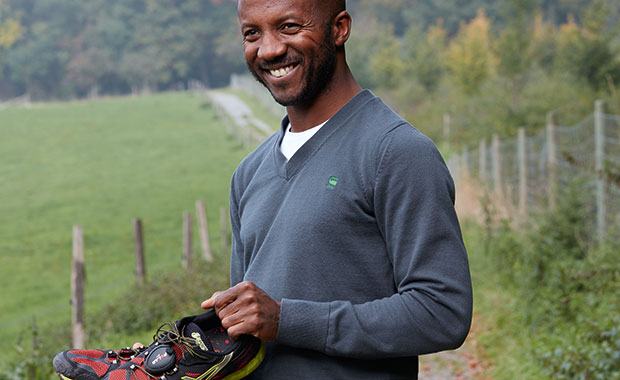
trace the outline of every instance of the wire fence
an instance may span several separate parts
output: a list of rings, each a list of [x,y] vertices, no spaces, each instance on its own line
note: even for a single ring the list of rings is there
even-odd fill
[[[59,315],[71,316],[71,310],[75,306],[68,288],[66,299],[39,309],[35,312],[30,312],[9,318],[3,318],[0,313],[0,337],[11,339],[16,338],[19,332],[31,325],[33,320],[47,322]],[[83,303],[91,303],[100,308],[106,305],[107,300],[109,301],[111,296],[116,296],[125,293],[128,286],[132,286],[140,281],[137,266],[133,274],[113,278],[108,280],[105,284],[99,283],[95,284],[91,283],[83,292]],[[221,231],[208,233],[206,225],[199,224],[199,233],[203,232],[208,239],[212,241],[219,236],[221,243],[221,254],[225,254],[228,250],[230,237],[228,223],[228,208],[220,205],[221,215],[220,223],[222,227]],[[168,258],[149,259],[148,272],[150,278],[155,278],[175,268],[179,268],[179,257],[174,255]],[[196,256],[196,249],[190,244],[188,255]],[[187,259],[185,251],[180,257],[184,264]],[[184,230],[183,234],[193,235],[191,227],[189,231]],[[145,275],[145,268],[142,268],[142,275]],[[197,207],[197,217],[201,210]],[[190,235],[189,242],[193,240]],[[69,280],[73,280],[72,274]],[[86,262],[87,267],[91,266]],[[186,239],[185,235],[183,245]]]
[[[482,140],[475,150],[466,149],[460,154],[452,157],[448,162],[458,188],[466,182],[474,182],[503,202],[511,212],[510,218],[526,221],[541,212],[555,208],[562,190],[574,186],[579,186],[579,197],[586,206],[586,222],[593,235],[602,240],[611,231],[620,232],[620,116],[604,113],[604,102],[596,101],[594,113],[575,125],[569,126],[557,126],[552,113],[548,115],[546,127],[534,135],[526,136],[524,129],[520,127],[518,137],[501,141],[496,135],[489,140]]]

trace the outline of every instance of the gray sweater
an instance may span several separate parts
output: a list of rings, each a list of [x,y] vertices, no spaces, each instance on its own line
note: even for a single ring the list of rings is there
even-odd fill
[[[264,379],[410,379],[418,377],[417,355],[455,348],[461,345],[469,330],[472,310],[472,292],[467,257],[454,207],[454,185],[447,168],[434,144],[391,110],[368,90],[361,92],[335,115],[288,161],[279,150],[283,129],[268,139],[243,161],[233,176],[230,200],[233,241],[231,265],[231,284],[250,280],[282,303],[277,341],[269,345],[266,359],[253,377]]]

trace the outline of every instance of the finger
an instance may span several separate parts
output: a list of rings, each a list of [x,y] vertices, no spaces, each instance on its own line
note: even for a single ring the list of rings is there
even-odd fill
[[[201,303],[201,308],[204,309],[210,309],[214,307],[214,298],[212,297],[206,300]]]
[[[220,293],[219,291],[214,293],[213,294],[210,298],[206,300],[201,303],[201,308],[204,309],[210,309],[215,307],[215,300]]]
[[[137,349],[145,346],[141,343],[137,342],[133,344],[132,349],[136,350]]]
[[[219,316],[220,311],[232,303],[238,298],[239,294],[238,290],[234,288],[231,288],[222,292],[217,292],[212,296],[213,300],[213,306],[218,314]]]
[[[240,336],[251,333],[247,331],[246,332],[243,324],[237,324],[227,329],[227,333],[233,341],[236,341]]]
[[[225,311],[224,312],[220,312],[220,317],[222,326],[227,330],[232,327],[236,325],[240,324],[244,322],[244,319],[242,315],[237,311],[228,313]]]

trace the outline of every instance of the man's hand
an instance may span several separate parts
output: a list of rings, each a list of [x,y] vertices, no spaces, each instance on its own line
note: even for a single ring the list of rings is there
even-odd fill
[[[205,309],[215,308],[216,313],[222,321],[222,325],[227,331],[228,335],[235,339],[244,334],[252,335],[264,341],[275,341],[278,329],[281,303],[273,299],[252,282],[243,282],[225,291],[214,293],[209,299],[202,302],[201,307]]]

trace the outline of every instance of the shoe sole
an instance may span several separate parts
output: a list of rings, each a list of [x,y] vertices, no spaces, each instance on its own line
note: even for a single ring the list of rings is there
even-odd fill
[[[265,347],[265,343],[261,341],[261,346],[258,352],[254,358],[245,366],[242,369],[227,376],[220,380],[238,380],[242,379],[247,376],[255,370],[260,365],[264,358],[266,349]]]
[[[241,370],[231,374],[220,380],[240,380],[247,376],[255,370],[262,362],[264,358],[266,349],[265,347],[265,343],[261,341],[261,346],[258,352],[254,358],[245,366]],[[74,380],[61,374],[57,374],[61,380]]]

